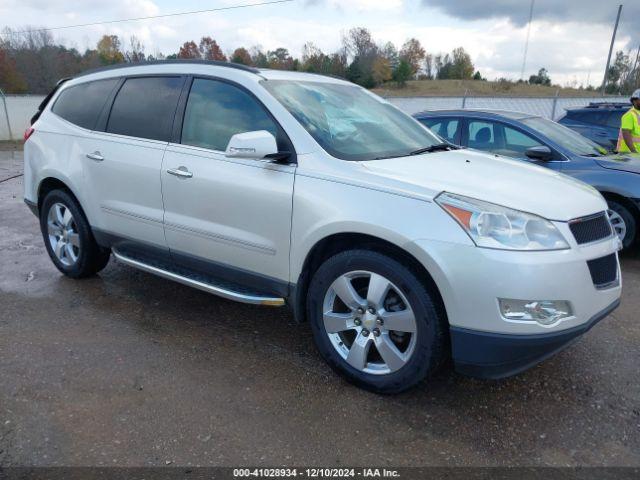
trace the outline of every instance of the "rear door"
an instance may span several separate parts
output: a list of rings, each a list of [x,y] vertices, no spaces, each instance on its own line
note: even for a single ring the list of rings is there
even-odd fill
[[[240,86],[223,80],[208,78],[194,78],[184,108],[184,120],[175,142],[169,145],[164,159],[161,178],[165,209],[165,231],[167,242],[176,263],[209,274],[279,293],[272,289],[286,288],[289,271],[289,250],[295,165],[283,164],[240,158],[227,158],[224,152],[232,135],[249,131],[267,130],[277,138],[279,149],[292,151],[293,147],[285,133],[260,101],[252,94]],[[175,176],[176,169],[189,176]]]
[[[101,233],[111,235],[116,242],[142,244],[166,250],[163,225],[163,207],[160,177],[163,155],[169,140],[178,100],[185,78],[180,76],[142,76],[123,79],[113,100],[103,112],[97,129],[86,144],[84,170],[87,183],[92,189],[89,205],[96,228]]]

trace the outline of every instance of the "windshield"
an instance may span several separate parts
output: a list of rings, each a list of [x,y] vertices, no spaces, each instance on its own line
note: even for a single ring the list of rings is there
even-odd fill
[[[565,149],[576,155],[585,156],[600,156],[608,154],[607,150],[595,143],[572,130],[562,125],[550,120],[538,117],[523,119],[521,122],[544,135]]]
[[[440,139],[416,121],[378,97],[357,86],[324,82],[293,81],[283,80],[268,80],[261,83],[297,120],[321,146],[326,151],[333,156],[345,160],[370,160],[410,155],[420,149],[443,143]]]

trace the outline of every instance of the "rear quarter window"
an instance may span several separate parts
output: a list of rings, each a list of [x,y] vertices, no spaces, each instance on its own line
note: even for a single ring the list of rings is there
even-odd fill
[[[122,86],[117,94],[111,109],[106,131],[112,133],[141,138],[165,141],[169,141],[170,134],[183,81],[182,77],[140,77],[138,78],[128,78]]]
[[[94,81],[72,86],[63,90],[56,100],[52,108],[53,113],[74,124],[90,130],[94,129],[96,124],[97,119],[104,106],[107,99],[117,84],[119,79],[113,79]]]

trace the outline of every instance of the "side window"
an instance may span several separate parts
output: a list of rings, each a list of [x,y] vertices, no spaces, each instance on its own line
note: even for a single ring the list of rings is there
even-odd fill
[[[525,157],[525,151],[529,148],[538,146],[542,146],[542,144],[527,134],[507,126],[504,126],[504,132],[505,144],[502,150],[495,153],[499,153],[506,156],[517,157]]]
[[[70,87],[62,91],[53,105],[52,110],[55,114],[72,123],[81,127],[91,130],[95,128],[95,124],[109,95],[118,82],[117,78],[111,79],[89,82]]]
[[[254,97],[237,87],[221,81],[195,78],[193,82],[186,106],[182,131],[181,143],[221,151],[225,151],[231,137],[235,134],[259,130],[267,130],[277,138],[279,134],[278,127],[262,106]]]
[[[182,86],[183,80],[179,77],[142,77],[127,79],[117,94],[112,107],[106,129],[107,132],[135,137],[165,141],[169,141],[171,128],[175,114],[178,99]]]
[[[618,111],[614,111],[610,113],[607,119],[606,126],[619,129],[621,126],[621,118],[626,112],[626,110],[622,110]]]
[[[460,120],[451,118],[445,118],[443,119],[439,118],[437,119],[426,119],[420,120],[423,124],[429,128],[435,133],[444,139],[452,143],[456,142],[456,136]]]
[[[468,124],[469,138],[468,147],[483,150],[490,150],[494,148],[496,139],[495,130],[495,123],[475,120],[470,120]]]
[[[586,111],[576,112],[572,118],[577,121],[585,123],[591,125],[600,125],[606,123],[606,116],[609,115],[605,112],[593,110]]]

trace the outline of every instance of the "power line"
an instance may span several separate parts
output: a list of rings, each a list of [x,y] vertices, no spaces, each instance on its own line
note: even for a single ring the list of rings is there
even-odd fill
[[[84,27],[127,22],[181,16],[229,10],[284,3],[292,2],[295,0],[273,0],[265,2],[235,5],[224,7],[184,12],[179,12],[175,13],[133,18],[112,20],[88,23],[37,29],[17,31],[18,32],[0,32],[0,35],[19,34],[34,32],[49,31]]]

